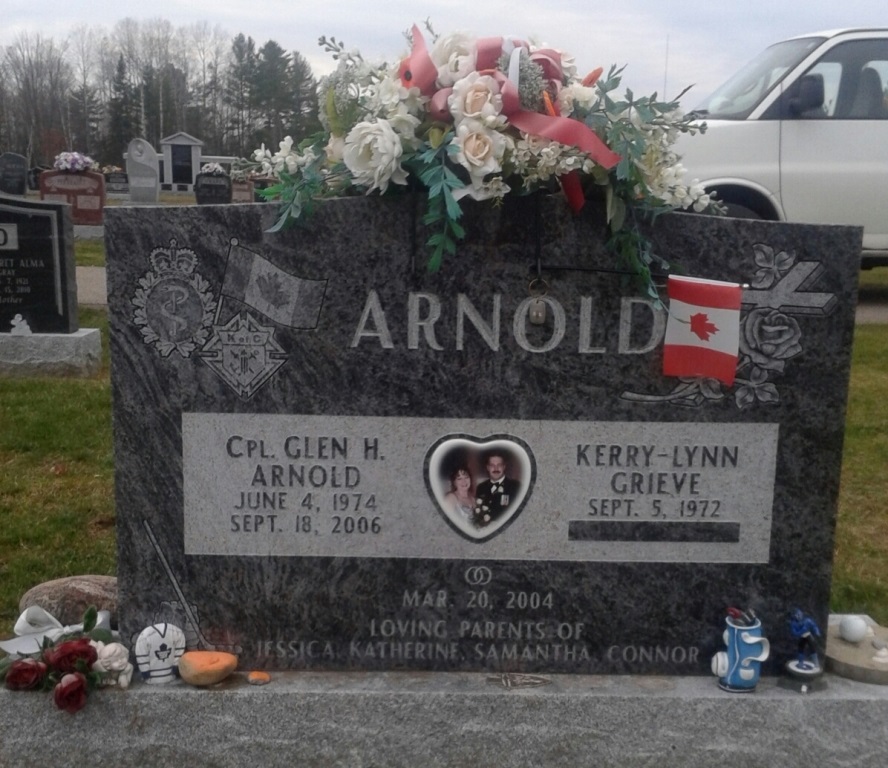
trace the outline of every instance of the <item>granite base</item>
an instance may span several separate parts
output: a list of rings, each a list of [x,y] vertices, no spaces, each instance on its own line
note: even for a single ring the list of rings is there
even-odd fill
[[[82,328],[71,334],[62,334],[0,335],[0,376],[11,377],[44,376],[72,376],[87,377],[96,374],[101,366],[101,334],[99,329]]]
[[[90,764],[125,766],[417,766],[659,766],[704,767],[759,766],[883,766],[888,746],[888,688],[863,684],[828,675],[829,687],[813,696],[781,690],[775,678],[765,678],[753,695],[737,696],[720,691],[714,678],[552,676],[540,687],[504,689],[498,676],[473,673],[360,673],[278,673],[266,687],[249,686],[241,673],[211,689],[196,689],[179,682],[164,686],[134,685],[129,691],[108,690],[92,694],[85,709],[72,716],[55,709],[48,694],[0,692],[0,766],[81,766],[86,755]]]

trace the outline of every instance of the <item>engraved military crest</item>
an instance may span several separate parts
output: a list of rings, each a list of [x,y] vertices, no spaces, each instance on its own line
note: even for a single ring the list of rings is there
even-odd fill
[[[136,307],[133,317],[134,323],[139,326],[144,343],[155,346],[162,357],[167,357],[175,351],[186,359],[208,339],[216,304],[208,282],[195,270],[198,259],[192,250],[179,247],[176,239],[171,239],[168,248],[154,248],[149,257],[152,269],[141,278],[131,303]]]
[[[244,312],[233,317],[227,324],[214,326],[212,337],[200,353],[200,357],[214,372],[243,398],[248,399],[271,377],[286,360],[286,353],[274,338],[275,328],[261,325],[251,314]]]

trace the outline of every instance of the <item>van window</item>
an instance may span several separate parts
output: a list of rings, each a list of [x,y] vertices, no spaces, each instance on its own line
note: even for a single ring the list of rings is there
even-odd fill
[[[709,96],[706,101],[693,111],[699,116],[713,119],[744,120],[781,79],[794,68],[813,50],[824,41],[822,37],[808,37],[785,41],[769,47]]]
[[[857,120],[888,119],[888,40],[873,39],[842,43],[829,50],[807,73],[822,75],[824,84],[824,105],[822,110],[812,110],[800,116],[801,119],[826,119]],[[783,115],[790,116],[785,109]]]

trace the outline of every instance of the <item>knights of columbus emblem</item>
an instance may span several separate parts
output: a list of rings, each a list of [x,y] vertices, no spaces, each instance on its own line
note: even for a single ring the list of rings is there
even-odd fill
[[[243,313],[233,317],[227,324],[213,326],[213,335],[200,354],[202,360],[244,399],[250,399],[286,360],[286,353],[274,338],[274,328],[260,325],[250,313]]]

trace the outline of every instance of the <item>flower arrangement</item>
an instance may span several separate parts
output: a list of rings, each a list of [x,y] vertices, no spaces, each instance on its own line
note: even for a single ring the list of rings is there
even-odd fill
[[[427,25],[432,45],[427,45],[418,26],[412,28],[410,53],[396,65],[371,65],[334,38],[318,41],[339,62],[336,70],[319,83],[320,119],[325,131],[297,144],[288,136],[274,154],[263,145],[252,154],[252,166],[280,181],[262,192],[268,198],[283,201],[275,230],[311,212],[317,198],[345,194],[352,190],[385,193],[397,188],[424,188],[428,198],[424,221],[430,228],[428,268],[436,271],[465,234],[459,220],[464,199],[501,201],[506,195],[561,188],[573,210],[580,210],[590,186],[604,190],[610,234],[609,247],[646,281],[648,291],[657,296],[649,272],[658,259],[638,226],[643,218],[682,207],[702,211],[713,205],[701,186],[684,184],[682,167],[671,147],[679,133],[705,130],[680,113],[678,101],[661,102],[654,96],[637,98],[628,89],[623,99],[613,97],[623,71],[613,66],[605,77],[601,68],[581,78],[569,54],[508,38],[473,38],[464,34],[438,35]]]
[[[210,162],[202,165],[199,172],[202,174],[214,176],[228,176],[229,174],[222,165],[217,162]]]
[[[56,170],[75,172],[82,172],[94,170],[98,169],[98,165],[90,156],[77,152],[63,152],[55,157],[53,167]]]
[[[121,643],[111,642],[110,632],[96,629],[97,610],[92,606],[85,612],[82,631],[64,635],[53,641],[46,638],[40,653],[0,661],[0,679],[4,679],[6,687],[12,691],[35,690],[52,691],[54,703],[58,708],[73,714],[85,706],[88,692],[97,687],[115,685],[128,688],[134,669],[129,660],[129,651]]]
[[[113,173],[122,173],[123,169],[119,166],[115,165],[105,165],[101,167],[101,173],[105,175]]]

